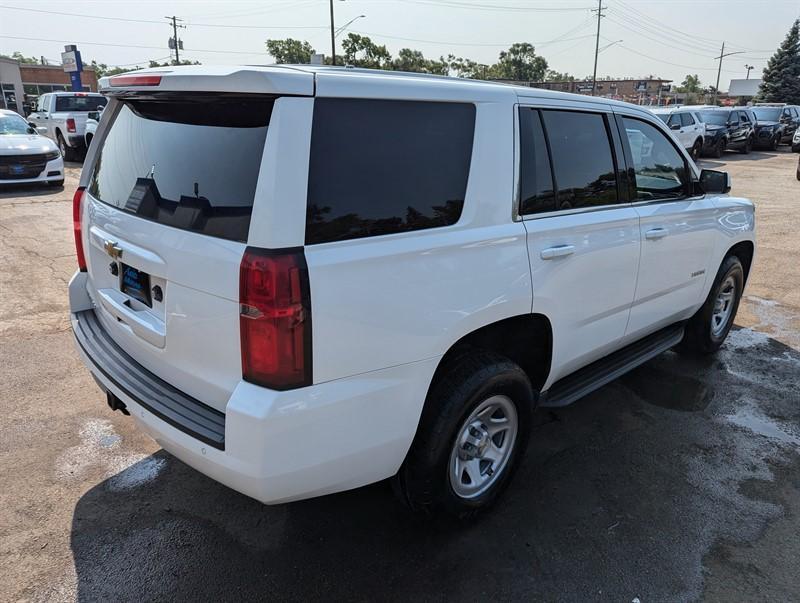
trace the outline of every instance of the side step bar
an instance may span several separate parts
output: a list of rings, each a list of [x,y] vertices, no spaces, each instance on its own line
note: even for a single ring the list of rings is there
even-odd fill
[[[680,322],[665,328],[623,348],[595,362],[556,382],[546,391],[540,394],[539,407],[562,407],[570,404],[646,362],[679,343],[684,337],[684,323]]]

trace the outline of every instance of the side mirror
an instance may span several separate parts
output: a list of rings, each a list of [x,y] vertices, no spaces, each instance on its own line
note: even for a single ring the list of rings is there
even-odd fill
[[[671,130],[680,130],[681,126],[680,124],[672,124],[670,127]]]
[[[35,129],[36,129],[37,125],[32,122],[27,122],[29,127]]]
[[[37,134],[35,127],[33,127],[29,125],[29,126],[27,129],[27,133],[30,134]]]
[[[703,192],[707,194],[726,194],[730,192],[731,188],[731,178],[729,173],[715,170],[703,169],[700,174],[699,185]]]

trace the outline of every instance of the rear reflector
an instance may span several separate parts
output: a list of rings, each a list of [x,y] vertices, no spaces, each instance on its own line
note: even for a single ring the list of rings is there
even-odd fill
[[[162,77],[158,75],[123,75],[110,78],[110,85],[114,87],[141,86],[157,86],[160,84]]]
[[[285,390],[310,385],[312,381],[311,358],[311,310],[308,272],[302,248],[271,250],[247,247],[240,266],[240,334],[243,378],[252,383],[277,390]]]
[[[87,270],[85,257],[83,247],[81,222],[82,208],[85,191],[85,187],[80,187],[75,192],[73,198],[73,230],[75,242],[78,267],[80,271],[84,272]]]
[[[68,132],[71,133],[75,133],[76,131],[76,126],[74,118],[67,118],[66,123],[66,127]]]

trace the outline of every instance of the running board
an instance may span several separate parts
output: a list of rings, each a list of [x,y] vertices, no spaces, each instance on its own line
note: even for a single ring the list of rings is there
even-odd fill
[[[570,404],[621,376],[679,343],[684,335],[684,323],[680,322],[660,330],[597,361],[556,382],[547,391],[540,393],[539,407],[562,407]]]

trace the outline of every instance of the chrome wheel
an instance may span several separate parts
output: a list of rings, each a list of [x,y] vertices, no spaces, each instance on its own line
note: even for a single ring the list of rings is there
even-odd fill
[[[518,431],[518,416],[516,408],[511,399],[504,395],[496,395],[482,401],[459,428],[450,456],[449,465],[449,481],[454,492],[459,498],[470,499],[475,498],[483,494],[495,484],[507,466],[516,444]]]
[[[711,320],[711,332],[714,337],[719,337],[724,333],[733,311],[736,293],[736,281],[732,275],[727,277],[720,287],[715,300]]]

